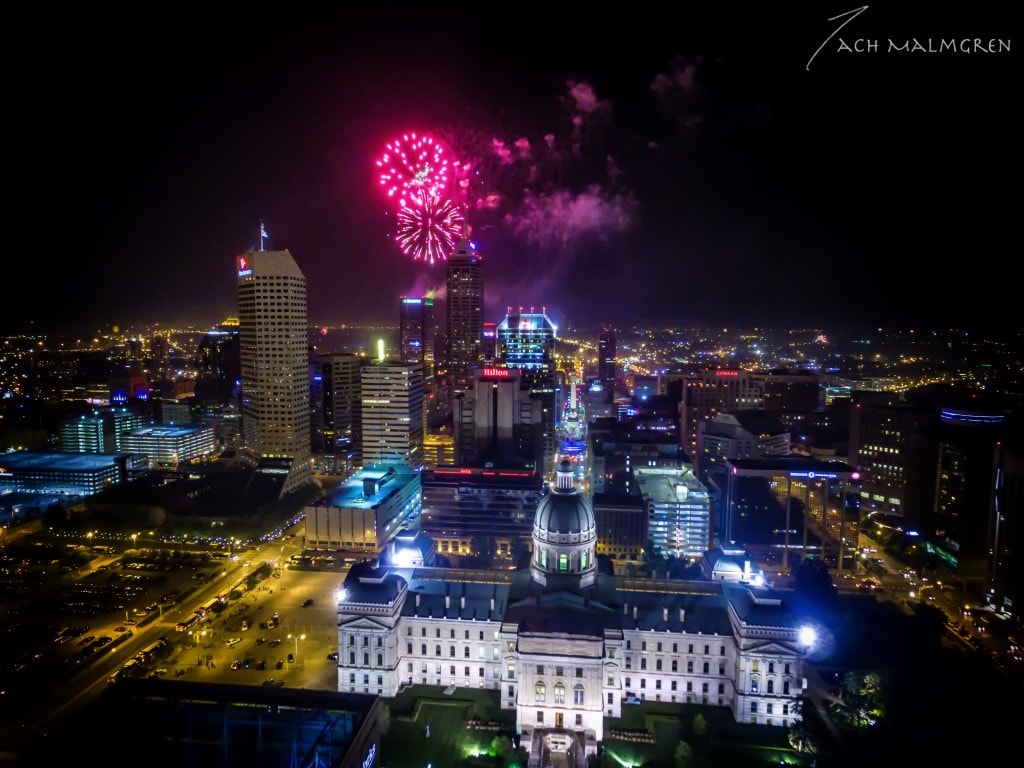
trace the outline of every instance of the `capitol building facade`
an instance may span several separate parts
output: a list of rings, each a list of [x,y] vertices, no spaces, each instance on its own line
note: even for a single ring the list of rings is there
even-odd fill
[[[538,738],[557,748],[576,740],[592,753],[604,736],[606,718],[619,718],[624,705],[648,700],[728,707],[737,722],[789,727],[800,720],[805,648],[795,616],[776,591],[738,581],[681,581],[618,576],[596,554],[597,534],[591,505],[574,489],[572,469],[566,461],[558,468],[556,487],[537,505],[529,564],[514,571],[466,570],[428,567],[430,541],[410,542],[412,558],[400,551],[401,542],[388,546],[378,560],[352,567],[338,594],[338,691],[394,697],[403,686],[416,684],[497,690],[502,709],[515,710],[520,743],[527,748]]]

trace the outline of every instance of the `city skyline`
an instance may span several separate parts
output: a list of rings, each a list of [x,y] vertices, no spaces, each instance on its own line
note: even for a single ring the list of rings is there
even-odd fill
[[[999,179],[1012,177],[1019,160],[1011,142],[1021,124],[1008,96],[1016,26],[993,3],[951,13],[913,2],[895,11],[875,4],[837,20],[828,20],[851,9],[763,8],[741,14],[685,8],[685,23],[670,24],[650,5],[627,19],[557,19],[528,11],[499,25],[466,8],[399,9],[385,21],[365,11],[314,6],[239,19],[204,14],[201,26],[185,10],[133,36],[116,36],[101,12],[55,32],[45,47],[72,60],[42,98],[25,87],[15,97],[26,113],[26,160],[15,161],[15,181],[33,206],[31,258],[17,271],[31,287],[8,298],[4,331],[151,322],[211,325],[234,313],[235,257],[251,249],[288,250],[308,278],[310,323],[397,322],[400,296],[443,295],[445,264],[413,261],[394,242],[394,217],[376,184],[373,161],[388,140],[414,130],[448,141],[454,155],[480,170],[480,188],[467,203],[471,234],[483,258],[486,321],[503,317],[507,306],[544,307],[558,326],[665,325],[999,327],[1014,296],[1013,282],[980,270],[1000,260],[1014,218]],[[957,45],[965,39],[985,41],[967,52]],[[921,42],[924,50],[900,49],[903,40]]]

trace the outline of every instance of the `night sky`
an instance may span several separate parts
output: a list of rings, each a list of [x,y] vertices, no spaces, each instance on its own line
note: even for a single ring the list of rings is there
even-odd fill
[[[371,12],[305,2],[211,10],[211,4],[149,7],[133,16],[93,6],[24,24],[26,55],[12,65],[8,121],[8,256],[2,330],[148,324],[209,326],[236,312],[234,256],[260,246],[259,221],[266,222],[266,249],[289,249],[308,279],[311,324],[397,324],[399,297],[444,291],[444,265],[411,260],[394,243],[395,213],[377,185],[375,161],[388,141],[413,131],[436,136],[475,171],[468,216],[486,271],[486,320],[500,320],[509,305],[546,310],[560,327],[627,326],[997,327],[1016,314],[1020,170],[1019,30],[1006,3],[964,3],[939,11],[930,3],[874,4],[852,19],[828,19],[863,6],[830,3],[716,4],[713,10],[645,3],[578,6],[578,18],[549,4],[454,6],[374,4]],[[924,46],[978,37],[986,51],[902,51],[889,48],[916,39]],[[989,52],[1001,39],[1011,51]],[[875,41],[877,50],[850,50]]]

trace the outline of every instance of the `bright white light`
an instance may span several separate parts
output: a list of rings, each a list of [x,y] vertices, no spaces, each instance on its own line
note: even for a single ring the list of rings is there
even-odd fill
[[[800,627],[799,634],[799,640],[801,644],[807,648],[813,647],[817,639],[817,634],[813,628],[809,626]]]

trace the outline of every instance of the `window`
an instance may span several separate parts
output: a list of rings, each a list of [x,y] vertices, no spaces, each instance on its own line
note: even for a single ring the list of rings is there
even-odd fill
[[[662,681],[658,678],[655,682],[655,686],[656,690],[661,690],[662,685]]]
[[[427,646],[424,642],[424,644],[421,644],[421,655],[425,656],[427,653]]]
[[[559,677],[563,677],[564,675],[564,668],[560,666],[556,666],[555,669],[555,676]]]
[[[678,671],[678,664],[677,660],[673,659],[671,663],[671,671],[674,673]]]
[[[464,658],[470,658],[470,649],[467,645],[464,649]]]
[[[613,694],[608,692],[607,697],[607,704],[609,705],[613,705]]]
[[[693,673],[693,662],[694,661],[691,660],[687,661],[687,673]]]
[[[642,670],[646,670],[647,668],[647,659],[645,658],[641,658],[640,663],[640,669]]]
[[[575,667],[575,677],[580,678],[584,677],[583,676],[583,668],[579,667]]]
[[[607,685],[610,686],[614,686],[615,684],[615,677],[614,673],[608,673],[607,678]]]
[[[670,687],[671,691],[676,691],[677,689],[677,681],[673,680],[671,681],[670,682]]]
[[[568,555],[564,553],[560,553],[558,559],[558,571],[568,571]]]
[[[678,644],[673,642],[672,647],[672,652],[673,654],[678,653]]]
[[[751,661],[751,672],[756,673],[759,671],[759,666],[758,661],[759,660],[755,659]]]
[[[421,627],[421,637],[426,637],[426,627]]]
[[[482,641],[484,640],[484,631],[480,631],[479,634],[479,640]]]
[[[464,677],[468,678],[470,675],[470,667],[466,666],[465,668],[464,666]]]
[[[537,665],[536,668],[536,674],[541,675],[545,674],[544,673],[544,666],[542,665]]]
[[[544,712],[542,711],[538,711],[537,714],[537,722],[539,723],[543,723],[544,721]]]
[[[787,680],[783,682],[783,692],[785,695],[789,695],[790,691],[790,684],[788,680]]]
[[[363,666],[369,666],[369,654],[364,652],[363,657]]]
[[[363,636],[362,641],[362,645],[365,647],[369,645],[368,640],[370,639],[366,636]]]
[[[456,668],[453,664],[450,667],[450,673],[449,671],[450,676],[454,677],[456,673]]]
[[[692,654],[694,651],[694,647],[692,643],[690,644],[688,644],[688,653]]]
[[[657,658],[656,663],[656,668],[655,666],[656,671],[662,671],[662,660]]]
[[[540,567],[546,569],[548,564],[547,563],[547,551],[542,548],[539,552],[539,561]]]
[[[468,640],[469,638],[469,630],[465,630],[464,635],[464,639]]]
[[[485,668],[483,667],[479,667],[478,672],[478,677],[482,678],[485,677]]]
[[[703,666],[703,674],[708,674],[709,672],[709,663],[704,661]]]
[[[456,655],[456,649],[454,645],[451,645],[449,651],[449,656],[451,657],[455,657]]]
[[[356,656],[354,652],[350,652],[349,662],[353,667],[356,663]]]
[[[510,663],[507,667],[507,675],[508,679],[515,679],[515,669],[514,664]]]
[[[582,725],[582,714],[577,713],[575,716],[575,725],[580,726]]]
[[[558,705],[564,705],[565,701],[565,689],[563,684],[559,683],[555,685],[554,692],[554,703]]]
[[[454,629],[450,629],[450,639],[454,639],[455,637],[455,631]]]
[[[507,696],[510,698],[514,698],[515,692],[514,687],[513,685],[509,685],[507,689]]]
[[[784,667],[784,674],[789,675],[790,673],[790,664],[785,662]]]
[[[710,652],[710,647],[709,645],[705,645],[704,648],[704,655],[708,655]]]
[[[631,640],[626,639],[626,650],[631,650]]]
[[[657,653],[662,651],[662,643],[660,642],[658,642],[656,646]]]
[[[627,689],[631,687],[631,678],[627,677],[626,677],[624,681],[625,686]]]
[[[771,703],[767,703],[766,706],[766,714],[770,715],[773,714],[773,704]]]
[[[435,656],[441,656],[442,653],[440,644],[436,644],[438,645],[435,645]]]
[[[641,651],[646,651],[647,649],[647,643],[646,641],[642,641],[641,646]]]
[[[756,714],[758,710],[757,703],[756,701],[752,701],[750,704],[750,710],[751,714]]]
[[[413,664],[414,663],[410,662],[407,665],[407,672],[411,674],[413,671]]]
[[[378,648],[382,647],[382,637],[377,636],[377,640],[376,645]]]
[[[413,634],[413,630],[412,626],[408,626],[407,629],[407,636],[411,636]]]
[[[774,662],[770,661],[768,663],[768,672],[769,674],[773,674],[775,672],[774,667]]]
[[[383,666],[383,655],[378,653],[376,659],[376,665],[379,666]]]
[[[439,627],[435,629],[435,637],[440,639],[441,633],[440,627]]]
[[[349,678],[349,683],[353,685],[355,684],[355,675],[354,673],[350,673]]]
[[[546,688],[544,682],[537,682],[535,685],[535,702],[544,702],[546,698]]]
[[[774,680],[768,680],[767,685],[767,693],[770,694],[774,694]]]
[[[407,654],[411,655],[413,652],[413,644],[411,643],[407,643]]]
[[[640,683],[640,688],[645,690],[646,686],[646,678],[641,678]]]
[[[581,684],[576,684],[573,689],[573,706],[585,706],[585,687]]]
[[[725,692],[725,688],[724,683],[719,683],[718,688],[718,694],[722,696]]]

